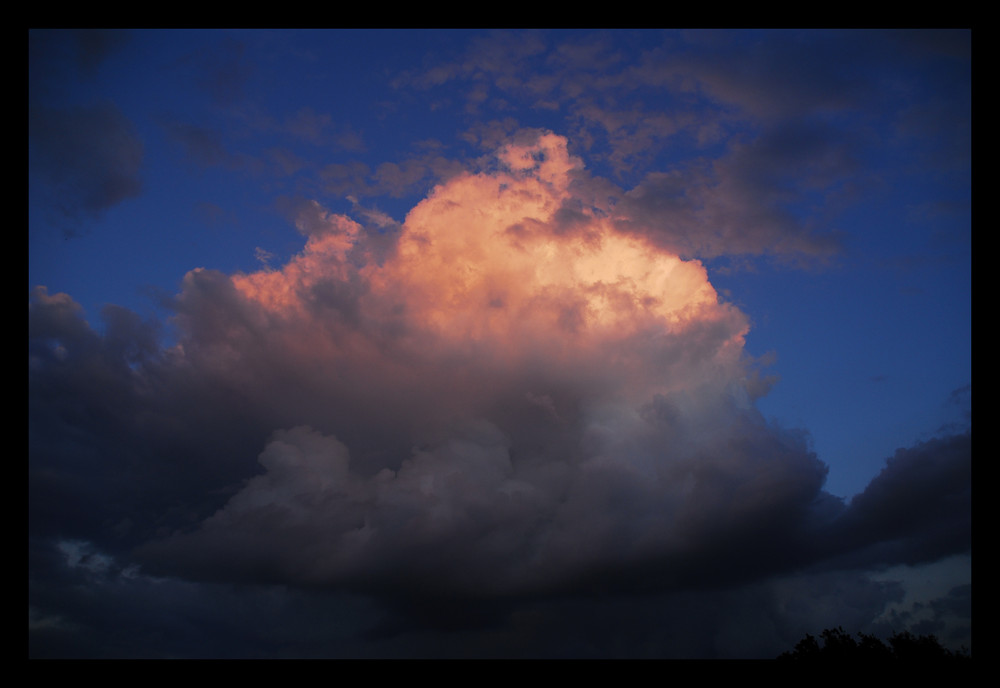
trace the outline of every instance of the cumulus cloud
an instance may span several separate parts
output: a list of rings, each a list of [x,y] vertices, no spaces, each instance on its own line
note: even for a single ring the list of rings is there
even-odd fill
[[[585,171],[561,136],[539,132],[504,144],[484,171],[460,173],[439,185],[396,226],[374,211],[358,211],[370,226],[306,200],[288,206],[307,242],[282,268],[232,275],[201,269],[190,271],[174,301],[176,344],[160,349],[154,326],[121,309],[107,309],[103,334],[88,328],[71,298],[36,289],[29,304],[30,533],[88,541],[123,555],[132,551],[148,572],[203,580],[277,583],[369,593],[395,599],[488,599],[546,592],[673,591],[738,584],[801,569],[918,561],[969,549],[968,442],[943,440],[900,454],[866,492],[848,505],[822,491],[826,471],[802,435],[768,425],[752,405],[760,377],[743,350],[748,318],[717,295],[702,266],[641,237],[588,201]],[[918,504],[944,519],[919,519]]]

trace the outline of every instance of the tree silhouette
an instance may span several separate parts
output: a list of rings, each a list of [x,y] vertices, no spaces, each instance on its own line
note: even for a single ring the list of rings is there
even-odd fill
[[[777,659],[810,659],[839,661],[848,660],[880,660],[897,659],[914,661],[970,659],[970,655],[964,647],[959,651],[955,652],[943,647],[934,635],[916,636],[907,631],[895,633],[888,639],[888,645],[873,635],[858,633],[856,639],[844,631],[840,626],[834,629],[825,629],[820,635],[823,645],[809,633],[797,643],[792,651],[782,653]]]

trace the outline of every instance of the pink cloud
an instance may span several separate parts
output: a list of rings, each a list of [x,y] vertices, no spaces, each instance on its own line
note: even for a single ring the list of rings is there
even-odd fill
[[[742,349],[748,321],[737,309],[720,301],[701,263],[682,259],[636,236],[620,233],[606,216],[574,196],[582,167],[561,136],[545,134],[501,147],[491,171],[461,174],[442,184],[407,214],[393,253],[382,262],[370,260],[364,226],[313,204],[302,207],[298,226],[308,237],[305,248],[282,268],[228,277],[196,270],[188,275],[179,303],[179,319],[190,337],[180,344],[188,361],[211,368],[263,405],[279,405],[289,423],[276,431],[258,459],[263,470],[196,531],[147,547],[148,556],[215,561],[221,552],[231,565],[305,583],[383,584],[402,566],[414,585],[499,591],[531,588],[618,560],[637,561],[677,554],[686,529],[709,518],[694,501],[732,500],[734,518],[774,508],[774,502],[727,491],[700,477],[705,465],[698,453],[732,435],[735,421],[755,423],[745,387],[750,378]],[[813,494],[823,480],[823,467],[793,442],[768,471],[769,478]],[[409,442],[410,452],[387,456],[349,438],[359,425]],[[755,469],[737,452],[716,468],[736,476]],[[782,443],[764,432],[740,441],[771,450]],[[576,221],[568,227],[555,219],[569,206],[575,207]]]
[[[174,301],[176,344],[162,349],[154,325],[119,307],[104,310],[105,332],[91,330],[70,297],[37,289],[29,303],[29,373],[33,414],[32,523],[37,532],[129,543],[149,573],[218,580],[332,587],[400,596],[515,594],[547,590],[657,590],[739,582],[830,560],[853,564],[921,559],[967,549],[967,494],[954,495],[969,437],[926,448],[927,462],[898,461],[873,500],[849,506],[822,491],[826,468],[809,449],[805,436],[767,424],[752,404],[764,384],[742,349],[748,326],[744,313],[720,300],[700,262],[684,260],[639,232],[621,232],[621,221],[594,202],[596,185],[559,136],[537,131],[508,140],[482,171],[454,174],[396,223],[356,203],[354,220],[309,201],[290,205],[306,244],[286,265],[233,275],[202,269],[190,271]],[[907,490],[922,466],[932,464],[956,479],[926,484],[951,520],[945,536],[908,529],[910,500],[895,512],[882,508]],[[895,530],[876,527],[886,513],[903,525]]]

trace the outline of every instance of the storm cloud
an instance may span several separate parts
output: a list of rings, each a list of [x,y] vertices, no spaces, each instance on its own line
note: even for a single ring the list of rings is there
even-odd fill
[[[511,144],[498,151],[499,171],[463,174],[440,186],[408,214],[389,259],[371,261],[366,228],[348,217],[315,209],[305,220],[306,248],[280,269],[233,275],[192,270],[174,304],[178,342],[160,349],[154,326],[121,309],[107,309],[103,336],[88,329],[70,298],[37,290],[29,306],[32,473],[30,523],[36,535],[54,534],[55,524],[75,523],[70,535],[135,555],[149,573],[216,582],[273,583],[384,595],[487,598],[569,591],[658,592],[736,584],[844,560],[854,566],[924,561],[970,548],[969,435],[902,451],[850,505],[822,491],[826,470],[800,434],[767,423],[755,408],[750,388],[755,362],[742,351],[747,318],[717,296],[701,266],[619,232],[603,214],[581,206],[581,220],[568,230],[556,220],[572,196],[571,174],[581,168],[559,136],[545,134],[529,145]]]

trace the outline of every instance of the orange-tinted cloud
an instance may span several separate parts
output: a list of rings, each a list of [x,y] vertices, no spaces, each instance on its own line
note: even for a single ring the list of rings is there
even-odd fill
[[[396,565],[406,569],[412,585],[472,591],[526,589],[624,561],[662,560],[686,551],[699,529],[715,530],[816,494],[826,470],[794,440],[767,432],[748,402],[743,340],[748,328],[746,316],[719,299],[703,267],[620,231],[606,215],[576,198],[574,180],[584,171],[561,136],[545,134],[503,146],[489,171],[461,174],[438,186],[406,216],[391,255],[378,262],[369,253],[369,229],[345,216],[328,213],[316,204],[302,207],[298,226],[308,237],[305,249],[282,268],[229,277],[198,270],[189,274],[178,302],[185,358],[221,374],[261,404],[281,404],[286,419],[259,457],[265,473],[254,478],[198,531],[148,547],[149,555],[219,564],[215,553],[224,552],[229,565],[299,582],[385,585]],[[404,453],[372,452],[378,434],[403,438]],[[701,505],[727,504],[722,525]],[[763,476],[755,476],[757,459],[769,462]],[[716,470],[736,482],[715,481]],[[474,585],[460,580],[473,571]]]
[[[521,365],[526,358],[545,359],[557,367],[592,364],[594,357],[606,356],[603,366],[627,365],[620,370],[644,382],[642,394],[684,386],[670,377],[641,370],[648,363],[634,347],[656,347],[655,340],[679,342],[687,331],[715,323],[721,330],[710,356],[713,366],[737,367],[747,324],[741,313],[719,301],[703,267],[696,261],[685,261],[636,237],[620,233],[599,209],[582,207],[574,224],[564,228],[555,220],[573,198],[571,184],[582,163],[569,156],[565,139],[546,133],[530,144],[509,144],[498,152],[499,169],[489,173],[466,173],[440,185],[407,215],[393,255],[381,265],[367,253],[365,229],[349,217],[327,213],[317,205],[300,216],[299,227],[309,237],[305,250],[281,270],[233,276],[232,284],[268,321],[309,328],[315,338],[326,338],[331,329],[319,327],[311,307],[319,292],[354,281],[360,286],[352,307],[369,321],[354,334],[375,326],[374,319],[395,321],[407,331],[410,342],[437,352],[475,352],[496,364]]]
[[[760,383],[743,353],[747,317],[719,299],[702,266],[628,232],[587,196],[595,188],[561,137],[539,132],[507,141],[483,170],[456,175],[436,188],[399,223],[356,205],[359,221],[309,202],[294,207],[306,247],[280,268],[233,275],[202,269],[189,272],[173,304],[177,343],[161,349],[154,327],[122,308],[108,308],[104,333],[89,329],[69,296],[37,290],[29,304],[32,465],[31,532],[133,550],[150,573],[193,578],[334,587],[401,597],[506,595],[545,590],[663,590],[737,583],[826,561],[915,561],[969,548],[963,461],[969,457],[967,436],[914,454],[920,461],[900,461],[868,500],[849,507],[821,490],[827,472],[802,436],[768,424],[752,405]],[[925,464],[949,480],[922,481],[921,488],[948,518],[948,537],[911,527],[910,500],[899,509],[883,508],[916,483]],[[882,517],[895,519],[894,528],[877,528]]]

